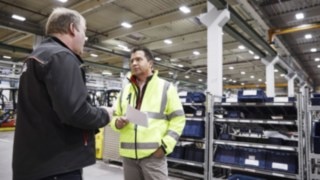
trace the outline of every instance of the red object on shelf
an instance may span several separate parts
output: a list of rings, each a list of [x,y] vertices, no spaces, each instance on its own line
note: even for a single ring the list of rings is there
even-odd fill
[[[9,119],[9,120],[0,124],[0,127],[15,127],[16,121],[15,119]]]

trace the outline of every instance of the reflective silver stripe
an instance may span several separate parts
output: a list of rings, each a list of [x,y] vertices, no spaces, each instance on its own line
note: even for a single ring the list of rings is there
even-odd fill
[[[180,136],[174,131],[170,130],[168,130],[167,135],[171,136],[171,137],[177,141],[178,141]]]
[[[162,99],[160,111],[160,113],[164,114],[166,103],[167,105],[167,92],[170,85],[171,84],[167,81],[166,80],[163,88]]]
[[[178,110],[173,112],[167,116],[168,120],[172,119],[172,118],[180,116],[184,116],[185,115],[183,110]]]
[[[167,120],[167,116],[163,115],[165,114],[152,112],[147,112],[148,117],[151,118],[156,119]]]
[[[122,147],[120,148],[129,149],[135,149],[135,144],[136,146],[136,148],[139,149],[157,149],[159,146],[159,144],[154,142],[146,143],[126,143],[122,142],[120,146]]]

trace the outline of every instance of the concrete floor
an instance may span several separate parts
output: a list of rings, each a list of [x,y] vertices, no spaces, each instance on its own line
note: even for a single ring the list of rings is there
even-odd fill
[[[114,165],[105,163],[106,162],[100,161],[96,161],[98,162],[94,165],[84,168],[84,180],[104,180],[108,179],[115,180],[122,180],[123,178],[123,171],[121,166]],[[0,174],[0,180],[11,180],[12,178],[12,173],[11,164],[12,158],[13,140],[14,132],[12,131],[7,131],[3,132],[0,132],[0,168],[1,166]],[[178,180],[181,178],[176,178],[170,177],[170,180]]]

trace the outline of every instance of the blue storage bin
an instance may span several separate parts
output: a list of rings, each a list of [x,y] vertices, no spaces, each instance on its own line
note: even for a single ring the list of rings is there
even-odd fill
[[[241,112],[239,111],[233,110],[235,111],[228,111],[227,114],[227,118],[241,118]]]
[[[175,147],[172,153],[167,156],[169,157],[179,159],[184,159],[185,155],[185,148],[182,146],[175,146]]]
[[[240,150],[239,164],[242,166],[259,168],[261,169],[265,169],[266,151],[262,149],[248,148],[239,148]]]
[[[198,103],[202,103],[206,101],[206,97],[204,93],[200,92],[194,92],[191,94],[191,98],[193,102]]]
[[[268,139],[268,143],[270,144],[283,145],[283,139],[282,138],[270,137]]]
[[[214,157],[214,161],[222,163],[230,164],[239,165],[239,150],[237,148],[230,146],[218,146]]]
[[[239,90],[238,93],[238,102],[265,102],[266,100],[266,96],[263,90],[259,89],[257,90]]]
[[[185,149],[185,159],[187,160],[199,162],[204,162],[204,149],[197,148],[194,146],[186,146]]]
[[[313,97],[320,98],[320,93],[315,93],[314,92]]]
[[[313,97],[315,98],[311,98],[311,104],[314,105],[320,105],[320,97]]]
[[[196,121],[188,120],[187,119],[186,124],[183,130],[182,135],[184,137],[200,138],[204,138],[205,132],[205,128],[204,121]]]
[[[313,136],[313,149],[314,153],[319,154],[320,154],[320,122],[316,122],[314,123],[313,134],[312,132]]]
[[[298,167],[298,159],[297,154],[291,153],[293,152],[279,151],[267,151],[266,158],[266,165],[265,163],[266,169],[268,169],[274,171],[280,171],[292,173],[297,173]]]
[[[230,176],[229,175],[228,180],[266,180],[263,178],[257,177],[244,175],[240,174],[234,174]]]

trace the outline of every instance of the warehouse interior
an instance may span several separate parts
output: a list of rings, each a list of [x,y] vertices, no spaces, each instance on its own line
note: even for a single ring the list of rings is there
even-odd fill
[[[232,175],[241,174],[262,179],[320,179],[320,156],[316,152],[320,146],[320,128],[316,94],[320,89],[320,75],[319,16],[320,1],[316,0],[134,0],[48,0],[44,1],[28,0],[0,0],[0,86],[3,105],[3,115],[5,105],[15,109],[15,98],[24,59],[31,53],[33,48],[44,38],[44,25],[53,8],[58,7],[65,7],[79,11],[87,21],[87,39],[83,56],[87,72],[87,86],[92,96],[100,96],[102,92],[109,90],[120,90],[122,81],[129,70],[130,48],[137,46],[143,46],[152,50],[155,57],[155,69],[159,70],[159,76],[175,84],[180,92],[202,91],[207,96],[205,102],[185,102],[184,107],[202,107],[203,112],[201,116],[187,114],[191,123],[202,121],[202,135],[189,134],[179,145],[183,147],[191,143],[201,150],[200,155],[202,160],[185,161],[184,157],[171,159],[169,172],[172,179],[232,179]],[[98,164],[84,171],[85,179],[99,179],[91,174],[105,172],[115,173],[115,179],[121,179],[121,159],[117,153],[117,134],[106,127],[98,138],[101,142]],[[265,160],[246,160],[241,164],[241,159],[236,162],[231,162],[230,158],[236,158],[235,151],[240,151],[246,154],[253,151],[257,156],[272,157],[296,158],[296,165],[286,164],[286,169],[273,170],[280,162],[268,169]],[[7,171],[0,173],[0,179],[11,179],[10,151],[14,128],[2,127],[0,133],[1,152],[2,162],[1,167],[6,167]],[[281,134],[286,134],[286,139],[279,135],[273,138],[280,138],[282,143],[258,142],[256,136],[253,141],[243,140],[237,135],[260,136],[262,131],[264,136],[274,128]],[[241,95],[262,92],[267,98],[262,101],[233,101]],[[254,112],[261,114],[270,114],[270,116],[254,116]],[[221,35],[217,31],[208,28],[221,28]],[[229,156],[229,162],[224,161],[223,156]],[[294,136],[287,136],[288,132],[294,132]],[[248,125],[255,128],[243,130]],[[224,151],[230,154],[216,155]],[[181,93],[182,98],[189,95]],[[252,167],[258,161],[258,167]],[[270,150],[281,151],[277,153]]]

